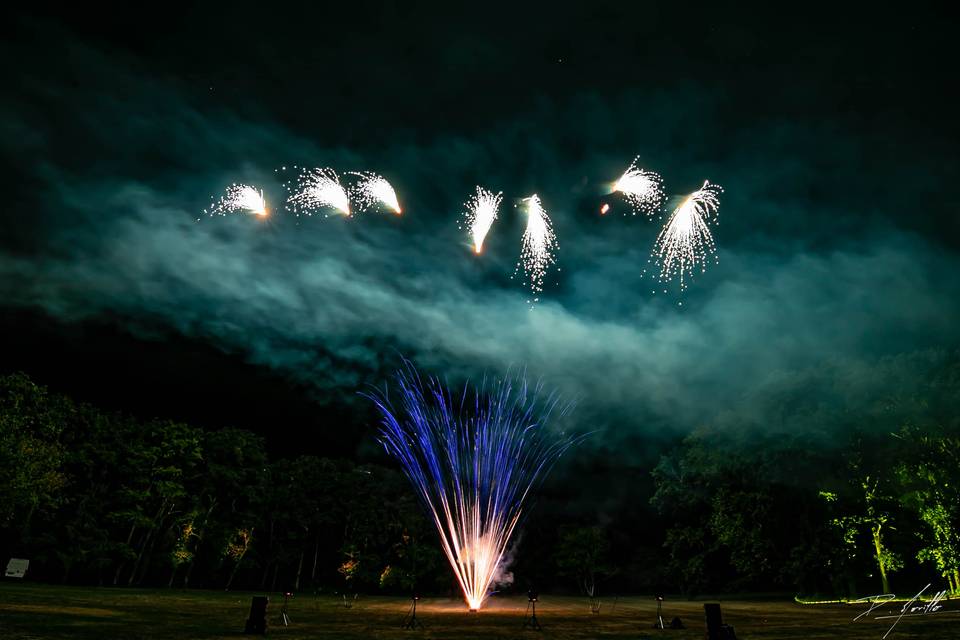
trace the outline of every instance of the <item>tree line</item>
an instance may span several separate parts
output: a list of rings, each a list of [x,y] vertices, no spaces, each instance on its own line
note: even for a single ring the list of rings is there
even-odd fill
[[[655,488],[651,503],[664,520],[668,572],[685,592],[758,587],[788,589],[800,594],[854,598],[868,594],[903,593],[931,584],[931,590],[960,594],[960,371],[956,357],[952,357],[901,392],[870,398],[856,407],[802,398],[796,407],[786,398],[779,404],[790,417],[775,429],[739,428],[724,418],[685,437],[680,446],[662,457],[653,471]]]
[[[703,431],[688,436],[679,451],[663,457],[654,472],[657,489],[651,501],[668,523],[664,535],[668,570],[685,593],[735,589],[778,588],[808,595],[854,598],[867,594],[902,593],[930,583],[955,595],[960,591],[960,437],[943,429],[905,425],[893,433],[852,435],[846,446],[826,454],[796,444],[793,440],[743,444],[717,432]],[[898,590],[894,574],[901,576]]]
[[[668,445],[654,468],[642,471],[653,483],[612,498],[594,511],[573,506],[569,493],[584,484],[574,478],[569,489],[547,488],[509,555],[519,589],[538,583],[554,590],[578,590],[598,605],[600,595],[657,590],[691,594],[743,590],[777,590],[812,596],[847,597],[902,591],[929,583],[960,595],[960,427],[955,414],[960,365],[945,368],[917,397],[880,399],[866,412],[822,407],[794,411],[805,429],[757,429],[718,420]],[[206,430],[171,420],[141,420],[78,403],[17,374],[0,377],[0,542],[7,555],[30,558],[32,579],[74,584],[224,588],[367,593],[457,593],[434,531],[404,477],[392,467],[310,456],[270,459],[262,437],[244,429]]]
[[[433,552],[432,533],[403,477],[389,468],[310,456],[269,460],[262,436],[240,429],[204,430],[171,420],[139,421],[124,415],[105,412],[52,393],[21,374],[0,377],[0,528],[7,555],[30,558],[32,578],[57,582],[125,586],[157,586],[276,589],[407,590],[419,578],[427,589],[443,588],[439,552]]]

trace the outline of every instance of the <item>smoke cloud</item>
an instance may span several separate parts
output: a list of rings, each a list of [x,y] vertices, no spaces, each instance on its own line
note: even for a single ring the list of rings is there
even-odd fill
[[[37,308],[65,322],[101,317],[121,317],[133,333],[159,326],[206,341],[314,386],[322,394],[349,396],[380,378],[402,353],[424,368],[456,380],[519,365],[578,401],[577,421],[610,434],[689,429],[710,420],[794,428],[781,403],[785,388],[808,404],[855,405],[898,390],[942,361],[955,342],[960,300],[960,260],[942,236],[928,232],[946,212],[914,203],[938,196],[936,156],[924,160],[920,149],[901,151],[908,166],[883,166],[887,156],[837,122],[830,124],[784,118],[732,119],[723,95],[698,87],[577,93],[527,104],[510,117],[463,134],[402,129],[369,131],[351,146],[325,141],[316,131],[363,127],[362,115],[343,113],[304,134],[271,119],[204,107],[172,83],[142,79],[131,64],[72,43],[68,71],[17,75],[0,111],[2,153],[12,195],[0,239],[0,295],[6,308]],[[720,263],[696,279],[685,296],[663,291],[644,271],[659,225],[636,216],[604,190],[639,151],[642,164],[663,174],[669,194],[681,195],[709,179],[725,186],[716,233]],[[275,210],[285,194],[280,185],[295,164],[378,171],[392,181],[405,211],[402,217],[367,213],[358,218],[197,218],[212,196],[234,180],[259,186]],[[538,192],[559,234],[559,271],[548,278],[541,303],[531,308],[521,282],[512,279],[523,224],[517,199]],[[456,223],[462,205],[477,184],[505,193],[504,207],[478,259]],[[599,202],[612,202],[615,210],[599,219]],[[916,185],[879,192],[880,184]]]

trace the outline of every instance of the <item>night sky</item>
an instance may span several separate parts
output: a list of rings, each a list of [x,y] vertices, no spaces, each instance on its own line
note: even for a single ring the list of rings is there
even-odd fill
[[[4,88],[0,103],[0,181],[0,373],[23,370],[38,382],[105,408],[184,420],[204,427],[239,426],[263,433],[274,451],[372,456],[374,414],[357,392],[383,382],[403,357],[453,382],[519,367],[577,401],[577,426],[595,432],[591,446],[630,460],[649,460],[652,445],[706,424],[766,432],[840,429],[836,416],[909,389],[956,351],[960,313],[960,206],[954,21],[919,6],[887,11],[824,6],[728,8],[593,2],[568,7],[476,4],[468,7],[352,2],[293,9],[259,5],[37,9],[26,3],[1,26]],[[659,227],[604,191],[638,154],[642,165],[662,173],[669,195],[689,193],[708,179],[724,186],[716,236],[719,259],[683,293],[664,291],[643,273]],[[377,171],[396,186],[405,214],[336,218],[196,218],[233,181],[263,185],[269,203],[285,197],[275,168],[293,164]],[[553,219],[560,243],[558,266],[537,306],[513,274],[523,227],[518,200],[536,191]],[[473,255],[457,217],[477,184],[505,193],[504,206],[480,257]],[[612,203],[612,213],[599,217],[600,202]]]

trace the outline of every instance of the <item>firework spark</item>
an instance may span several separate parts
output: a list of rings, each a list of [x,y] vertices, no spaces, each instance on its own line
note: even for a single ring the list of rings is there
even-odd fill
[[[536,297],[543,289],[543,280],[548,270],[555,262],[554,252],[557,247],[557,242],[551,221],[543,207],[539,197],[535,194],[524,199],[528,216],[526,229],[523,235],[520,261],[517,268],[522,267],[527,278],[531,289]],[[534,297],[533,301],[537,302],[540,298]]]
[[[525,499],[560,455],[579,439],[572,437],[549,438],[543,429],[553,415],[567,411],[553,394],[543,399],[541,387],[530,388],[522,378],[508,378],[474,388],[466,387],[461,397],[454,397],[437,378],[423,380],[410,364],[396,375],[399,399],[394,405],[384,392],[369,395],[382,413],[380,440],[387,452],[399,461],[439,531],[442,547],[471,610],[482,608],[511,536],[520,519]]]
[[[361,179],[351,189],[351,194],[358,203],[360,211],[382,204],[398,215],[402,213],[395,190],[389,182],[383,177],[371,172],[350,172]]]
[[[498,211],[502,198],[502,192],[495,194],[477,185],[476,192],[465,205],[466,209],[463,214],[463,224],[469,228],[473,243],[475,252],[479,254],[482,250],[483,243],[488,232],[498,215]]]
[[[708,224],[717,222],[719,203],[719,194],[723,191],[722,187],[705,182],[701,188],[687,196],[681,204],[674,211],[657,238],[652,257],[660,266],[659,281],[666,281],[679,276],[681,290],[686,288],[686,278],[693,276],[695,267],[699,266],[701,274],[706,270],[706,263],[709,256],[715,256],[715,243]]]
[[[225,215],[236,212],[246,212],[261,216],[268,216],[268,211],[262,191],[248,185],[234,183],[227,188],[219,200],[213,203],[209,209],[203,211],[211,215]]]
[[[665,200],[665,196],[662,186],[662,179],[659,174],[639,168],[635,159],[621,177],[613,184],[613,191],[622,193],[632,206],[634,215],[639,211],[651,217],[659,210]]]
[[[301,212],[311,215],[318,209],[332,209],[348,216],[351,215],[350,201],[347,192],[341,184],[338,176],[334,170],[328,168],[302,169],[297,181],[296,186],[287,201],[292,211],[297,214]]]

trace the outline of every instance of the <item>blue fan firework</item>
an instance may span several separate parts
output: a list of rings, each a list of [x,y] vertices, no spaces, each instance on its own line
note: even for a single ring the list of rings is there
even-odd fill
[[[525,501],[562,453],[581,438],[563,435],[551,436],[545,428],[552,418],[565,414],[570,406],[561,403],[557,394],[544,394],[541,385],[529,386],[521,374],[483,383],[475,388],[468,384],[456,398],[439,379],[421,377],[409,363],[396,374],[397,388],[392,399],[386,389],[369,395],[382,413],[380,439],[387,452],[398,459],[437,527],[443,549],[471,610],[479,609],[484,603],[511,536],[520,519]]]

